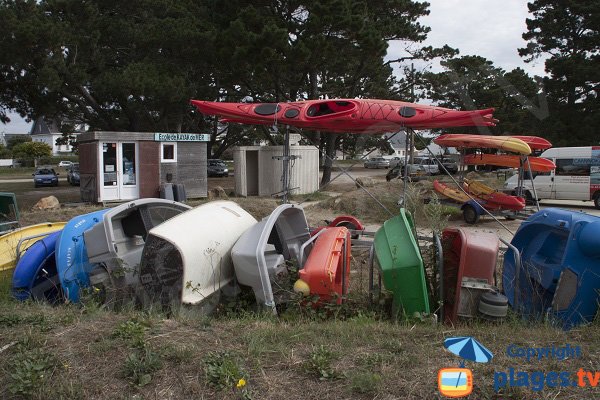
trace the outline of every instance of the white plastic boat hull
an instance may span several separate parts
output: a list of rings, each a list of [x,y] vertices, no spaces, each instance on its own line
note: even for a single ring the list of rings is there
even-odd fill
[[[302,244],[306,242],[310,237],[309,229],[303,209],[297,206],[284,204],[275,209],[272,213],[242,235],[233,248],[232,255],[237,279],[239,283],[253,288],[258,303],[263,304],[268,308],[274,309],[275,305],[270,279],[279,265],[283,264],[285,260],[299,260]],[[310,247],[305,250],[310,251]]]
[[[146,241],[141,262],[140,280],[145,289],[146,295],[154,302],[160,301],[163,305],[179,303],[197,305],[217,294],[233,280],[234,272],[231,256],[231,250],[234,244],[245,231],[257,223],[256,219],[234,202],[228,201],[215,201],[200,206],[174,217],[151,230]]]

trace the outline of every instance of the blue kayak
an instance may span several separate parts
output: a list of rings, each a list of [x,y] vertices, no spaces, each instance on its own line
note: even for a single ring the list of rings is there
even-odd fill
[[[74,303],[78,303],[80,299],[81,290],[90,286],[89,274],[95,265],[89,262],[84,240],[83,239],[83,233],[98,223],[102,221],[103,215],[110,209],[105,209],[75,217],[67,223],[60,238],[56,244],[56,252],[55,252],[57,268],[60,280],[64,293],[66,299]]]
[[[504,290],[510,304],[519,313],[526,317],[535,318],[548,318],[565,330],[581,324],[592,322],[597,314],[600,301],[600,218],[586,213],[560,209],[548,208],[536,213],[523,222],[511,242],[519,251],[521,264],[516,263],[514,252],[509,249],[504,257],[503,280]]]
[[[46,301],[55,304],[62,300],[62,291],[58,276],[55,258],[55,249],[57,240],[59,239],[62,231],[57,231],[39,240],[29,247],[17,264],[13,275],[12,288],[12,293],[15,298],[23,302],[29,298],[39,301]]]

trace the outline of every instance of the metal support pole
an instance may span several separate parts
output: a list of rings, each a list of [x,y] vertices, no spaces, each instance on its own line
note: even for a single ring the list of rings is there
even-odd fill
[[[289,179],[289,171],[290,149],[289,126],[287,126],[284,135],[284,140],[283,163],[283,189],[282,187],[283,195],[283,203],[286,204],[288,203]]]

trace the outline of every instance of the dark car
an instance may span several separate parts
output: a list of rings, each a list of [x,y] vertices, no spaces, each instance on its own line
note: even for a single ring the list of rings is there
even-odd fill
[[[36,188],[40,186],[58,186],[58,176],[59,174],[55,172],[53,168],[46,167],[42,167],[36,169],[32,175],[34,180],[34,185]]]
[[[222,160],[218,159],[209,159],[207,166],[207,172],[209,177],[227,177],[229,173],[228,169],[226,165]]]
[[[69,168],[68,166],[67,179],[68,183],[72,185],[76,186],[80,185],[80,180],[79,163],[73,163]]]
[[[454,160],[450,158],[441,158],[439,159],[438,160],[438,165],[441,164],[444,168],[440,167],[439,169],[441,173],[443,173],[445,168],[448,172],[452,174],[456,174],[458,171],[458,163]]]

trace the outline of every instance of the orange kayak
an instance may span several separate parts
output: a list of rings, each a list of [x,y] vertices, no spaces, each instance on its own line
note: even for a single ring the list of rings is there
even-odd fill
[[[505,136],[478,135],[468,134],[443,134],[434,139],[434,143],[445,147],[468,148],[490,148],[527,155],[531,154],[531,149],[529,145],[521,139]]]
[[[437,181],[439,180],[434,180],[433,185],[436,192],[448,198],[460,203],[464,203],[471,200],[468,195],[459,190],[450,187],[444,183]]]
[[[228,122],[259,125],[272,125],[278,123],[306,129],[333,132],[373,134],[391,132],[395,132],[404,127],[419,129],[471,126],[494,126],[498,121],[493,118],[493,108],[479,110],[461,111],[428,105],[389,100],[369,99],[327,99],[294,102],[266,103],[231,103],[195,100],[190,101],[202,114],[221,116],[223,121]]]
[[[481,154],[469,154],[464,157],[463,161],[465,165],[489,165],[515,168],[519,168],[521,165],[521,157],[516,155]],[[526,158],[523,166],[527,172],[530,164],[531,170],[535,172],[549,172],[555,169],[556,167],[553,161],[544,158],[531,156]]]

